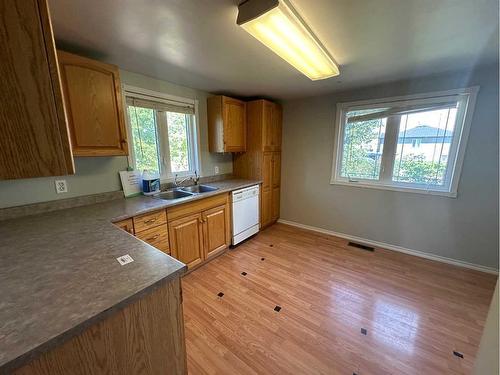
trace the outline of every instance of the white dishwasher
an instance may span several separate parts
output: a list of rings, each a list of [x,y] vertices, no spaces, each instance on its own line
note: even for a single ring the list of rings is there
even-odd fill
[[[232,192],[232,227],[233,231],[232,244],[235,245],[247,238],[253,235],[259,231],[259,185],[255,185],[244,189],[236,190]]]

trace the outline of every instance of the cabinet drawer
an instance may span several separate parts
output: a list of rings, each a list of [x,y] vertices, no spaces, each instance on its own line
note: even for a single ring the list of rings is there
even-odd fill
[[[166,223],[161,225],[147,229],[137,234],[136,237],[149,244],[166,253],[170,254],[169,248],[168,229]]]
[[[134,217],[133,220],[135,232],[136,234],[143,231],[156,226],[167,223],[166,213],[165,209],[153,212]]]

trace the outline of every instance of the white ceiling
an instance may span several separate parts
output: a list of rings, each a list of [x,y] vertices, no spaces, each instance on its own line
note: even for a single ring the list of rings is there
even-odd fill
[[[313,83],[236,25],[237,0],[49,0],[56,39],[62,47],[113,63],[125,69],[194,88],[242,96],[264,96],[276,98],[286,98],[316,95],[350,88],[454,70],[470,69],[475,66],[498,61],[498,0],[291,0],[296,8],[340,64],[341,76]]]

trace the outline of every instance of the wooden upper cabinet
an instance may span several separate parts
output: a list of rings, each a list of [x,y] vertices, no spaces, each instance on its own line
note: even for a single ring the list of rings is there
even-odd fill
[[[282,116],[281,106],[275,103],[270,102],[262,99],[263,104],[262,107],[263,112],[262,119],[262,143],[263,151],[280,151],[281,149]]]
[[[274,151],[281,151],[282,139],[282,108],[279,104],[275,104],[273,110],[273,114],[272,119],[273,123],[272,142],[273,148],[274,146]]]
[[[76,156],[106,156],[127,155],[128,151],[125,122],[124,118],[119,71],[118,67],[58,50],[60,69],[73,153]]]
[[[224,96],[214,96],[207,99],[207,106],[209,137],[209,152],[244,152],[246,149],[246,106],[245,102],[232,98]]]
[[[0,143],[0,179],[12,179],[73,174],[74,168],[62,96],[54,41],[47,3],[45,0],[20,1],[16,0],[1,0],[0,5],[2,20],[0,28],[0,39],[2,47],[0,51],[0,126],[1,130]]]

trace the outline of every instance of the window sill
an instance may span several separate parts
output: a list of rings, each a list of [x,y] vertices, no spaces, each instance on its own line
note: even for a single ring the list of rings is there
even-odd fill
[[[410,188],[379,184],[371,184],[360,182],[352,182],[335,180],[331,180],[330,183],[332,185],[339,185],[352,187],[359,188],[364,188],[393,191],[417,194],[426,195],[433,195],[446,197],[451,198],[457,198],[457,192],[455,191],[450,192],[446,191],[431,190],[427,190],[416,188]]]

